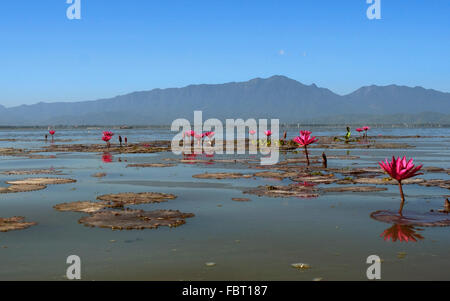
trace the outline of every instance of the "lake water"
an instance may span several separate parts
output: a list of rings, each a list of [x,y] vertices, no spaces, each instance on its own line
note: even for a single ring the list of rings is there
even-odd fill
[[[141,154],[114,154],[110,163],[102,161],[102,153],[55,153],[55,158],[31,159],[24,157],[0,157],[0,172],[9,170],[54,168],[63,170],[64,177],[76,179],[76,184],[50,185],[44,190],[20,193],[0,194],[0,217],[25,216],[27,221],[33,221],[39,224],[24,230],[0,233],[0,280],[64,280],[67,266],[66,259],[72,253],[81,257],[83,280],[311,280],[319,277],[325,280],[366,280],[367,256],[375,254],[382,258],[382,280],[450,280],[450,227],[421,228],[422,241],[405,243],[386,241],[379,235],[391,225],[372,220],[369,213],[378,210],[397,210],[399,205],[398,186],[387,185],[388,191],[364,193],[328,193],[315,198],[273,198],[242,194],[243,190],[261,185],[276,185],[290,181],[259,178],[218,180],[210,179],[194,179],[192,175],[206,172],[246,172],[247,166],[224,164],[179,164],[173,167],[159,168],[126,168],[126,164],[161,162],[166,158],[180,158],[171,153]],[[177,194],[176,199],[161,203],[132,206],[146,210],[173,209],[196,214],[180,227],[124,231],[85,227],[77,221],[88,214],[57,211],[51,207],[59,203],[90,200],[94,201],[99,194],[148,191]],[[329,167],[375,167],[377,162],[393,155],[405,155],[426,166],[450,168],[450,128],[373,128],[369,135],[430,136],[426,138],[412,138],[400,140],[416,147],[409,149],[353,149],[325,150],[328,155],[359,155],[359,160],[329,160]],[[405,209],[423,213],[441,208],[448,190],[437,187],[404,185],[407,202]],[[36,149],[50,143],[43,140],[46,130],[28,129],[2,129],[0,133],[0,148],[10,147]],[[102,128],[57,130],[55,143],[100,143]],[[117,135],[127,136],[130,143],[171,139],[174,133],[162,128],[144,128],[140,129],[114,130]],[[316,136],[343,135],[346,128],[308,127]],[[424,173],[423,178],[450,179],[447,173]],[[0,175],[0,186],[6,187],[5,181],[30,177]],[[292,268],[291,263],[308,263],[312,269],[300,270]],[[237,197],[250,197],[251,202],[235,202],[230,199]],[[287,137],[292,137],[298,133],[298,129],[290,128]],[[103,178],[90,177],[98,171],[108,175]],[[320,155],[323,149],[311,149],[311,155]],[[215,262],[215,267],[206,267],[205,262]],[[303,157],[300,152],[289,157]]]

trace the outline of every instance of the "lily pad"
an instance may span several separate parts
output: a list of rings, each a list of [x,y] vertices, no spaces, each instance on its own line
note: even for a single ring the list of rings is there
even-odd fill
[[[368,184],[387,185],[397,185],[398,183],[396,180],[388,178],[357,178],[352,180],[354,183],[363,184]],[[418,184],[424,182],[425,180],[421,178],[411,178],[402,181],[402,184]]]
[[[446,214],[447,213],[435,212],[420,213],[412,212],[403,212],[403,215],[401,215],[397,212],[386,210],[382,210],[371,213],[370,217],[378,221],[387,223],[403,225],[407,225],[423,227],[441,227],[450,226],[450,215]]]
[[[161,226],[176,227],[185,223],[185,219],[195,216],[193,213],[183,213],[177,210],[157,210],[153,211],[135,210],[127,210],[119,211],[111,210],[109,211],[103,211],[95,213],[87,217],[80,218],[79,222],[87,226],[94,227],[109,228],[115,230],[148,229],[154,229]]]
[[[307,187],[294,184],[286,186],[259,186],[256,188],[245,191],[242,193],[249,194],[254,194],[259,196],[276,197],[282,197],[286,198],[290,197],[307,198],[314,198],[319,196],[319,195],[314,187]]]
[[[430,186],[443,188],[446,189],[450,189],[450,180],[436,179],[432,179],[430,180],[426,180],[423,182],[418,185],[420,185],[430,187]]]
[[[326,188],[322,189],[322,191],[327,192],[372,192],[385,191],[388,189],[384,187],[368,186],[345,186],[343,187],[338,187]]]

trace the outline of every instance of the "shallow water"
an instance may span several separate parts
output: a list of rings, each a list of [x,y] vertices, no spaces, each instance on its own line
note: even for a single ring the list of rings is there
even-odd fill
[[[125,168],[130,163],[164,162],[163,158],[179,158],[171,153],[113,155],[111,163],[102,162],[102,153],[56,153],[52,159],[31,159],[23,157],[1,157],[0,172],[8,170],[51,168],[61,169],[65,177],[76,179],[76,184],[50,185],[44,190],[20,193],[0,194],[0,217],[25,216],[27,221],[36,221],[39,225],[23,230],[0,233],[0,280],[64,280],[67,266],[66,257],[73,254],[80,256],[82,263],[82,279],[87,280],[311,280],[318,277],[328,280],[366,280],[366,258],[374,253],[383,259],[381,277],[385,280],[450,280],[450,227],[423,228],[419,233],[425,238],[414,243],[384,241],[380,234],[392,225],[373,220],[368,216],[375,210],[398,210],[399,202],[398,186],[387,185],[388,191],[364,193],[327,193],[311,199],[258,197],[254,195],[243,195],[241,191],[260,185],[276,185],[290,181],[260,178],[220,180],[208,179],[194,179],[192,175],[206,172],[255,172],[240,164],[179,164],[173,167],[159,168]],[[173,209],[194,213],[195,217],[186,220],[186,224],[173,229],[163,227],[155,230],[114,231],[107,229],[85,227],[77,222],[83,213],[59,212],[52,208],[55,204],[83,200],[94,200],[100,194],[145,191],[172,193],[179,197],[164,203],[132,206],[148,210],[159,209]],[[374,149],[326,150],[327,155],[349,155],[361,156],[358,160],[329,160],[329,167],[362,166],[376,166],[377,162],[393,155],[405,155],[426,166],[450,168],[450,132],[448,128],[407,129],[397,128],[374,128],[369,135],[433,136],[426,138],[400,140],[417,147],[405,150]],[[445,188],[404,185],[407,201],[404,211],[425,212],[443,207],[444,195],[450,194]],[[0,147],[39,148],[46,144],[43,140],[45,130],[0,130]],[[56,130],[55,143],[100,143],[101,129]],[[127,136],[130,142],[171,139],[174,133],[164,129],[130,129],[115,131],[117,135]],[[310,129],[319,136],[344,134],[342,129],[319,127]],[[290,264],[298,262],[308,263],[313,267],[308,270],[293,269]],[[31,177],[0,175],[0,186],[7,186],[4,181]],[[450,179],[447,173],[432,174],[427,173],[420,177]],[[234,202],[233,197],[249,197],[252,202]],[[102,171],[108,175],[103,178],[95,178],[90,175]],[[298,129],[289,129],[288,137],[297,135]],[[323,149],[311,149],[312,155],[320,155]],[[216,262],[216,267],[206,267],[205,262]],[[398,252],[406,252],[405,258],[399,258]],[[74,140],[60,142],[60,138]],[[289,155],[297,158],[303,154]]]

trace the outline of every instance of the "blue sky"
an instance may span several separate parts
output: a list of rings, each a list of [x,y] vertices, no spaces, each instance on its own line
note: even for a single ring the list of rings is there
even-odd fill
[[[0,3],[0,105],[11,106],[41,102],[89,100],[110,97],[135,91],[157,88],[179,87],[191,84],[241,81],[278,74],[285,75],[306,84],[314,83],[340,94],[350,93],[361,86],[375,84],[381,85],[394,84],[425,87],[450,92],[450,0],[381,0],[381,20],[369,20],[366,16],[367,0],[309,0],[279,1],[187,0],[182,1],[160,0],[82,0],[82,20],[68,20],[66,16],[67,0],[7,0]]]

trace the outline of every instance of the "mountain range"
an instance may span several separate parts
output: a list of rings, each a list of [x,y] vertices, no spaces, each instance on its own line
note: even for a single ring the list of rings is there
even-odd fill
[[[378,123],[437,123],[450,124],[450,93],[417,87],[410,87],[394,85],[384,86],[366,86],[346,95],[339,95],[325,88],[318,87],[314,84],[306,85],[284,76],[277,75],[265,79],[257,78],[244,82],[233,82],[222,84],[209,84],[191,85],[181,88],[155,89],[148,91],[135,92],[110,98],[90,101],[40,103],[6,108],[0,105],[0,126],[13,126],[98,125],[167,125],[177,118],[193,119],[193,110],[203,110],[203,119],[216,118],[223,120],[227,118],[279,118],[281,123],[304,123],[355,122],[370,121]]]

